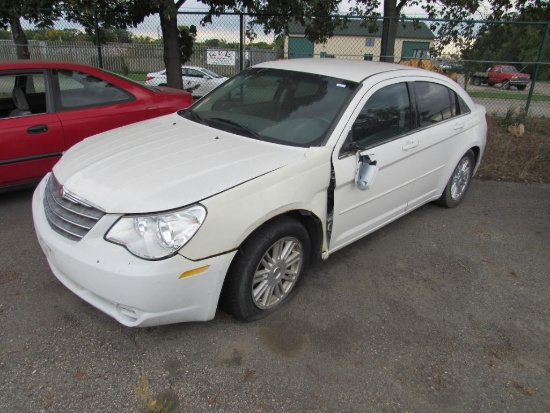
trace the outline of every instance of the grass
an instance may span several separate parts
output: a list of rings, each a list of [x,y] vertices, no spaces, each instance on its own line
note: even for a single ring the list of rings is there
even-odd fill
[[[120,75],[136,81],[144,82],[146,79],[146,73],[131,72],[127,74],[124,74],[120,72],[114,72]]]
[[[544,118],[526,118],[525,123],[525,136],[517,138],[508,133],[504,118],[489,117],[489,129],[487,145],[480,167],[476,176],[478,179],[530,183],[550,183],[550,119]]]
[[[518,92],[514,93],[510,93],[493,91],[489,92],[483,91],[469,91],[468,92],[470,96],[474,97],[483,98],[506,99],[514,100],[518,100],[525,101],[527,98],[527,94]],[[533,94],[532,101],[550,101],[550,95]]]

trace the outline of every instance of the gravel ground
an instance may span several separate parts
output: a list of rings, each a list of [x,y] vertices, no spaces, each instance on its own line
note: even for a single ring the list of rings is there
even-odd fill
[[[213,321],[134,330],[121,326],[68,291],[52,275],[34,236],[30,208],[32,191],[0,194],[0,412],[147,412],[147,402],[154,411],[191,412],[550,412],[550,393],[550,186],[475,181],[463,205],[449,211],[429,204],[338,253],[311,270],[295,300],[271,318],[248,324],[240,323],[220,311]]]

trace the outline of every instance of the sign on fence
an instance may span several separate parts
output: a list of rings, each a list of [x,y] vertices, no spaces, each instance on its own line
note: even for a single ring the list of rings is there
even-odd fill
[[[233,50],[217,50],[209,49],[207,53],[207,65],[235,65],[236,59],[236,52]]]

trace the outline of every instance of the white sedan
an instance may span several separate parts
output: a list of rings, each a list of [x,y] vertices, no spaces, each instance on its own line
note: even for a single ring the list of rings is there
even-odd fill
[[[336,251],[431,201],[450,208],[462,203],[486,146],[486,108],[476,104],[456,82],[437,73],[395,64],[333,59],[297,59],[263,63],[240,73],[189,108],[173,114],[131,125],[92,137],[70,148],[34,192],[33,217],[38,238],[54,275],[72,292],[126,326],[144,326],[213,319],[219,302],[238,320],[255,320],[276,311],[294,296],[311,262],[327,258]]]
[[[182,66],[182,72],[183,88],[191,93],[195,97],[199,98],[205,95],[228,79],[228,78],[215,73],[205,68],[192,66]],[[166,74],[166,70],[162,70],[157,72],[148,73],[146,77],[145,85],[150,86],[166,86],[167,82]]]

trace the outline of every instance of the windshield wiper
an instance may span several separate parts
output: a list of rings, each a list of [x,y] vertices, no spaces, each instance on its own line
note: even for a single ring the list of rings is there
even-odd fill
[[[249,136],[259,140],[263,140],[263,137],[259,134],[253,130],[243,125],[228,119],[215,117],[216,118],[208,118],[208,121],[213,121],[226,124],[239,129],[246,132]]]
[[[178,114],[187,118],[188,119],[193,120],[199,123],[204,124],[204,119],[193,110],[190,108],[186,108],[188,109],[185,109],[178,111]],[[188,115],[189,114],[191,115],[192,119],[184,115]]]

